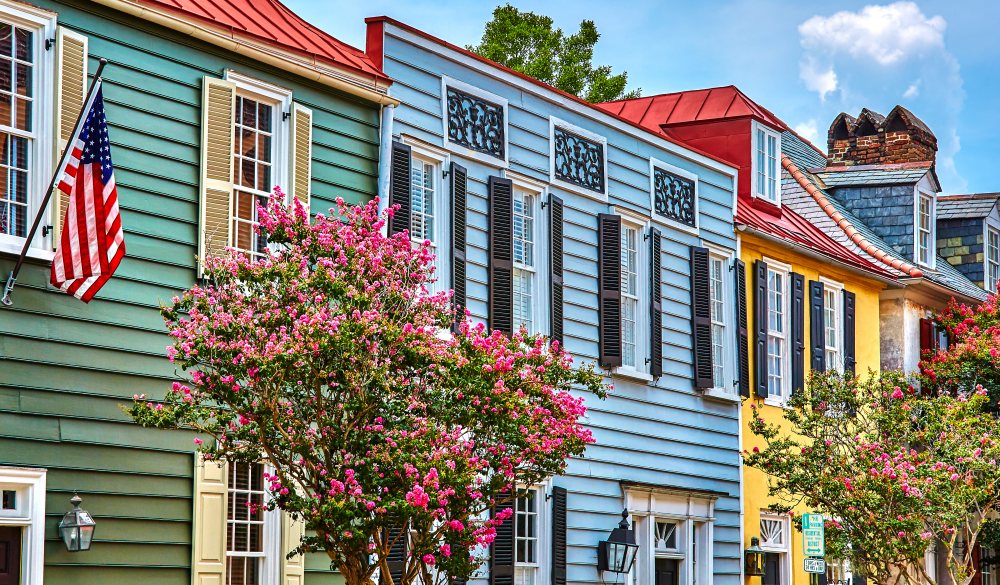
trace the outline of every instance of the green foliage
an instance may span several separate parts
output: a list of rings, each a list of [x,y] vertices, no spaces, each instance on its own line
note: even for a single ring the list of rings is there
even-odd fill
[[[531,12],[523,12],[508,4],[495,8],[492,21],[486,24],[480,44],[466,48],[484,57],[594,103],[639,97],[641,89],[626,91],[627,73],[613,74],[610,66],[593,66],[593,49],[600,37],[593,20],[583,20],[578,31],[567,37],[561,29],[553,27],[553,18]]]

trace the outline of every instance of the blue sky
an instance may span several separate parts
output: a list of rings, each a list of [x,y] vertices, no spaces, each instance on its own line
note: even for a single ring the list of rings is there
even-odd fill
[[[926,0],[876,3],[799,0],[708,0],[697,2],[634,0],[626,5],[608,0],[517,0],[515,6],[551,16],[564,31],[575,31],[580,19],[594,19],[601,35],[594,61],[629,73],[630,87],[641,87],[643,95],[733,84],[825,149],[826,128],[841,110],[856,116],[864,106],[885,114],[899,102],[930,125],[939,140],[938,173],[945,193],[1000,191],[1000,177],[993,173],[1000,165],[1000,108],[997,97],[1000,83],[1000,35],[995,28],[1000,19],[1000,2],[953,0]],[[284,0],[290,8],[345,42],[364,48],[364,17],[386,14],[461,46],[477,41],[497,2],[447,0],[395,2],[384,0]]]

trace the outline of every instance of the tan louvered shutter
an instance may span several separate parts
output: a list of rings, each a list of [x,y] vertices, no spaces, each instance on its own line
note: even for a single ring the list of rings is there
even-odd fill
[[[300,545],[304,532],[304,522],[295,520],[288,514],[282,511],[283,525],[282,535],[283,539],[282,574],[281,585],[302,585],[304,581],[304,555],[296,555],[289,559],[285,555]]]
[[[84,106],[88,84],[87,69],[88,41],[87,37],[61,26],[56,30],[56,78],[53,153],[53,165],[57,165],[74,130],[75,125]],[[51,207],[51,220],[54,227],[52,239],[53,247],[58,246],[64,212],[68,204],[68,195],[58,191],[53,197]],[[58,172],[58,168],[53,168],[53,173]]]
[[[226,555],[227,491],[227,466],[223,463],[208,462],[204,461],[201,454],[196,454],[194,509],[192,580],[193,585],[223,585],[225,581]]]
[[[308,212],[310,207],[312,128],[312,110],[297,103],[293,103],[291,118],[291,162],[290,183],[288,187],[288,193],[298,199]]]
[[[233,150],[236,86],[232,82],[205,76],[203,84],[200,207],[199,252],[199,277],[204,273],[204,258],[209,255],[219,255],[224,253],[231,240],[231,200],[233,189]]]

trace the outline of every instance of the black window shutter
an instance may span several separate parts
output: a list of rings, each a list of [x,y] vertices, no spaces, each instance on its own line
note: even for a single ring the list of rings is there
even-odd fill
[[[791,290],[792,310],[791,320],[792,334],[792,394],[800,393],[804,388],[805,382],[805,282],[804,275],[792,273],[791,278],[792,292]]]
[[[754,358],[756,379],[755,392],[758,396],[763,398],[768,396],[768,357],[767,353],[768,311],[768,265],[764,262],[758,259],[754,264],[754,274],[755,344]]]
[[[510,336],[513,332],[513,299],[512,294],[513,248],[512,222],[513,218],[513,193],[511,179],[491,176],[488,183],[489,207],[489,327]]]
[[[696,388],[705,389],[714,387],[713,372],[711,309],[711,290],[709,260],[709,249],[692,246],[690,250],[690,282],[692,321],[694,379]]]
[[[826,371],[825,356],[825,317],[824,284],[820,281],[810,281],[810,343],[811,347],[810,356],[811,369],[816,372],[822,372]]]
[[[658,379],[663,374],[662,325],[662,293],[661,252],[661,231],[656,228],[651,228],[649,233],[650,239],[650,346],[650,375]]]
[[[564,342],[563,321],[563,224],[564,207],[562,199],[550,194],[549,198],[550,236],[550,297],[550,339],[562,346]]]
[[[406,563],[408,552],[408,535],[405,530],[404,526],[392,526],[386,530],[386,540],[390,545],[389,553],[386,558],[386,562],[394,585],[401,585]],[[383,585],[388,585],[388,580],[383,577],[379,582]]]
[[[599,302],[599,358],[602,367],[609,368],[621,366],[623,357],[621,311],[621,218],[614,214],[598,214]]]
[[[551,523],[552,535],[552,560],[551,585],[567,585],[567,488],[557,486],[552,488],[552,519]]]
[[[399,205],[399,209],[395,211],[389,226],[390,235],[410,229],[411,216],[411,147],[400,142],[393,142],[391,154],[391,165],[390,188],[388,206]]]
[[[490,547],[489,570],[489,585],[513,585],[515,569],[515,517],[513,514],[496,529],[495,539]],[[508,503],[494,506],[491,513],[494,517],[502,511],[508,508],[512,508],[514,504],[513,500]]]
[[[856,297],[855,293],[845,290],[843,294],[844,304],[843,310],[844,314],[843,322],[844,362],[844,368],[845,374],[852,376],[855,374],[855,356],[856,322],[855,315]]]
[[[455,309],[455,322],[453,327],[456,331],[464,317],[467,300],[466,293],[466,257],[467,193],[468,173],[465,167],[452,161],[450,169],[452,200],[452,272],[453,305]]]
[[[734,259],[736,316],[737,320],[736,327],[736,335],[738,362],[738,382],[740,395],[744,397],[750,397],[749,348],[747,292],[746,279],[746,265],[742,260]]]

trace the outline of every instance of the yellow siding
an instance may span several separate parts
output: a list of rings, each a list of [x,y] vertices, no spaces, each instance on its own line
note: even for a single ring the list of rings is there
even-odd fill
[[[880,359],[879,332],[879,293],[883,286],[879,281],[794,252],[782,246],[751,236],[743,235],[741,242],[741,258],[747,265],[747,293],[750,339],[751,388],[755,379],[753,331],[755,330],[753,304],[752,268],[754,261],[768,258],[791,265],[793,271],[803,275],[807,284],[807,309],[805,313],[806,353],[805,364],[809,369],[810,359],[808,293],[808,282],[822,277],[842,283],[845,289],[856,294],[856,372],[860,375],[879,369]],[[749,547],[751,537],[759,536],[759,519],[761,511],[766,511],[774,500],[768,496],[768,478],[762,471],[744,467],[743,485],[744,505],[744,550]],[[752,416],[751,405],[756,405],[767,422],[778,422],[782,421],[782,408],[768,404],[754,396],[742,404],[742,434],[743,448],[748,449],[762,445],[762,441],[749,432],[748,423]],[[791,565],[794,585],[809,585],[809,576],[804,572],[801,534],[792,528]],[[760,578],[746,578],[748,584],[759,585]],[[797,514],[811,511],[801,507],[796,509]]]

